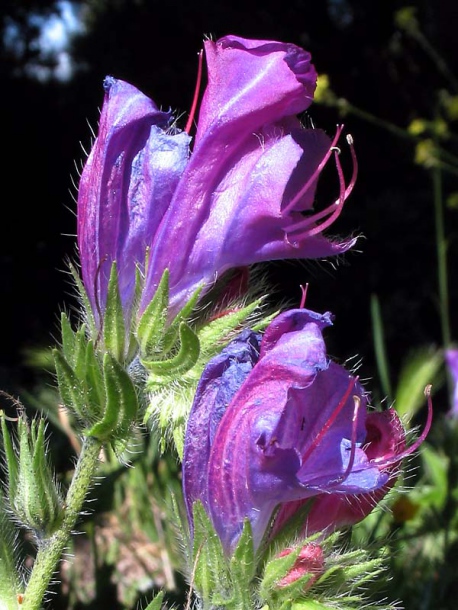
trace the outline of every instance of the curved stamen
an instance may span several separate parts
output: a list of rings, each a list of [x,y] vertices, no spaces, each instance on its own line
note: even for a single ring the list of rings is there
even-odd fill
[[[415,452],[423,442],[428,434],[432,425],[433,411],[431,395],[431,384],[425,387],[424,393],[427,398],[428,412],[427,420],[424,428],[421,434],[413,444],[403,451],[388,459],[378,458],[371,460],[371,463],[380,464],[385,468],[393,464],[399,463],[401,460]]]
[[[361,400],[357,395],[353,396],[354,404],[354,408],[352,422],[351,449],[349,461],[346,470],[336,482],[338,484],[344,481],[348,478],[352,471],[356,455],[357,429],[358,417],[361,405]]]
[[[201,83],[202,77],[203,51],[202,49],[198,54],[198,71],[193,99],[189,116],[188,120],[185,127],[184,131],[189,135],[191,129],[193,124],[196,111]]]
[[[313,183],[318,177],[328,161],[331,155],[334,151],[338,140],[342,132],[344,126],[340,124],[337,128],[336,133],[329,149],[319,164],[315,171],[306,183],[300,190],[292,200],[284,207],[282,211],[283,217],[293,210],[296,204],[300,199],[307,191]]]
[[[350,380],[347,389],[336,407],[333,411],[308,449],[302,457],[302,466],[319,445],[322,439],[328,432],[347,402],[356,384],[358,377],[350,378]],[[352,435],[353,437],[353,430]]]
[[[357,431],[358,417],[361,405],[361,399],[357,396],[353,396],[354,404],[354,408],[352,420],[352,430],[350,443],[350,458],[345,471],[335,479],[329,481],[326,485],[326,491],[331,491],[333,487],[338,486],[348,478],[352,472],[356,455]]]
[[[345,187],[343,173],[337,151],[335,155],[336,167],[338,173],[340,188],[340,192],[339,199],[323,210],[294,224],[290,225],[285,231],[289,234],[299,231],[302,231],[311,225],[314,225],[310,230],[304,232],[298,236],[294,236],[296,241],[320,233],[333,223],[341,213],[344,203],[351,193],[354,187],[356,181],[358,170],[358,166],[357,159],[353,144],[353,138],[349,134],[346,139],[349,144],[352,158],[352,163],[353,167],[352,174],[349,184]],[[317,221],[328,216],[327,220],[319,225],[315,225]]]
[[[354,142],[353,138],[351,134],[347,134],[346,139],[349,146],[352,160],[352,176],[348,185],[346,192],[346,199],[350,195],[355,185],[358,173],[358,162],[354,146]]]
[[[340,192],[339,199],[322,212],[317,214],[291,226],[287,229],[288,233],[296,232],[300,229],[304,228],[302,225],[308,226],[316,221],[317,217],[320,217],[328,215],[328,218],[318,225],[313,226],[312,228],[294,236],[294,240],[300,240],[306,237],[310,237],[316,234],[320,233],[333,223],[337,219],[341,212],[346,199],[345,194],[346,190],[343,172],[338,155],[338,153],[335,153],[335,159],[340,187]]]

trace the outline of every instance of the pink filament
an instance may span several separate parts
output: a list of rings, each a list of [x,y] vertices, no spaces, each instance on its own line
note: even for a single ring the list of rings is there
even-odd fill
[[[335,159],[340,187],[340,194],[338,199],[332,204],[320,212],[289,226],[286,230],[289,235],[294,232],[303,231],[294,237],[295,242],[305,238],[311,237],[323,231],[331,225],[339,216],[343,208],[344,203],[351,193],[354,187],[356,181],[358,170],[358,164],[351,136],[347,136],[347,141],[350,147],[353,167],[352,176],[348,185],[346,186],[337,150],[335,153]],[[319,220],[327,216],[329,217],[319,225],[314,224]],[[311,229],[306,230],[310,225],[314,225]]]
[[[193,100],[188,120],[185,127],[184,131],[189,135],[191,129],[193,124],[196,111],[201,83],[202,77],[203,51],[202,49],[198,54],[198,71],[196,83]]]
[[[352,422],[351,450],[350,457],[347,467],[344,473],[335,480],[330,482],[330,485],[337,485],[341,483],[347,479],[350,475],[353,468],[355,458],[356,454],[356,447],[357,425],[359,412],[361,405],[361,401],[358,396],[354,396],[354,408]]]
[[[307,191],[313,183],[316,180],[328,161],[335,147],[343,129],[343,125],[339,125],[337,129],[336,133],[329,149],[324,157],[313,174],[309,179],[304,186],[296,195],[285,207],[282,211],[282,214],[285,215],[294,209],[294,207],[298,201]]]
[[[381,466],[384,469],[389,466],[400,462],[401,460],[415,452],[423,442],[428,434],[432,425],[433,411],[431,395],[431,386],[427,385],[424,392],[427,398],[428,412],[427,420],[423,431],[416,441],[405,450],[388,459],[382,457],[371,460],[371,462]]]

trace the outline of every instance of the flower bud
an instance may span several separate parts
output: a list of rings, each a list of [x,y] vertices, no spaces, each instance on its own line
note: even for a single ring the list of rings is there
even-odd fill
[[[286,575],[278,581],[277,586],[282,588],[292,584],[301,579],[304,581],[304,590],[308,590],[325,571],[325,559],[323,550],[321,546],[315,543],[307,543],[301,549],[292,567],[288,571]],[[280,552],[278,556],[283,557],[292,553],[294,549],[288,548]]]
[[[17,421],[17,440],[12,440],[7,427],[4,415],[1,419],[2,432],[4,444],[8,482],[7,488],[11,510],[18,521],[25,527],[33,530],[38,539],[51,535],[60,524],[63,514],[63,500],[46,456],[45,423],[43,419],[33,421],[29,424],[23,414]]]

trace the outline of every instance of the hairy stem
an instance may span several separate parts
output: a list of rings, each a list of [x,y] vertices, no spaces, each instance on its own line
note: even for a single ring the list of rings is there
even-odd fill
[[[67,494],[65,508],[65,515],[60,527],[53,535],[40,546],[29,581],[27,585],[22,606],[23,610],[39,610],[42,606],[42,601],[53,575],[59,560],[66,546],[80,514],[83,504],[97,467],[98,458],[102,445],[100,441],[93,437],[86,437],[81,451],[73,478]]]

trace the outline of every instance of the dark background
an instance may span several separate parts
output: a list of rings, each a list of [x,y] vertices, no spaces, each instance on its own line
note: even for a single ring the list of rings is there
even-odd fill
[[[127,80],[149,94],[158,104],[185,114],[191,106],[198,53],[205,35],[217,38],[228,33],[254,38],[276,39],[296,43],[311,51],[318,71],[329,75],[334,93],[376,116],[405,128],[413,118],[433,118],[440,89],[457,94],[417,42],[395,25],[395,11],[413,5],[421,30],[458,77],[458,4],[451,0],[406,2],[357,0],[209,1],[90,1],[78,3],[87,32],[73,41],[72,56],[77,68],[73,78],[65,83],[53,78],[41,82],[31,75],[35,64],[53,71],[53,58],[43,58],[35,44],[39,31],[32,17],[49,15],[57,7],[50,1],[1,2],[0,6],[1,47],[2,189],[2,237],[0,241],[0,291],[1,307],[0,384],[11,392],[33,383],[33,375],[24,363],[24,347],[52,345],[56,341],[58,312],[74,304],[64,259],[75,258],[75,187],[71,185],[85,156],[80,147],[90,148],[90,124],[95,130],[103,97],[102,81],[106,73]],[[349,253],[335,271],[329,263],[277,263],[266,266],[277,298],[299,299],[299,284],[310,282],[308,307],[336,313],[335,328],[328,333],[331,354],[342,360],[356,354],[364,358],[362,376],[376,376],[371,333],[370,294],[380,296],[390,363],[394,377],[408,351],[418,346],[442,343],[438,309],[434,214],[430,172],[414,164],[414,145],[350,114],[343,120],[354,137],[360,165],[358,183],[339,221],[328,231],[332,235],[364,234],[357,249],[363,253]],[[456,242],[457,210],[446,210],[446,226],[450,247],[450,301],[453,336],[458,339],[457,303],[458,285],[454,273],[458,255]],[[315,124],[332,134],[341,118],[336,108],[314,105],[309,112]],[[444,174],[444,196],[458,190],[457,175]],[[320,192],[334,194],[336,186],[325,179]],[[13,25],[20,44],[6,44]]]

